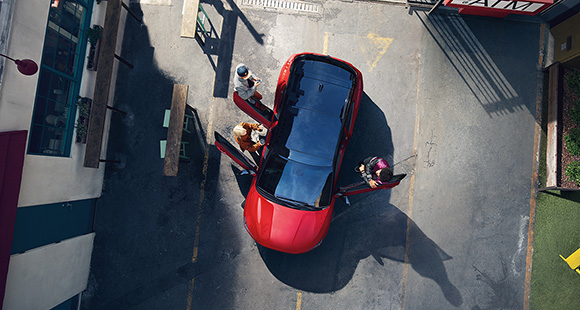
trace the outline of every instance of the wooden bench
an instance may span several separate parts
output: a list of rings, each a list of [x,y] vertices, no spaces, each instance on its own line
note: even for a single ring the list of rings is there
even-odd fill
[[[558,154],[561,143],[558,138],[559,127],[559,108],[562,96],[562,69],[559,63],[555,63],[547,68],[549,76],[548,89],[548,95],[547,146],[547,154],[546,158],[547,162],[547,174],[546,187],[550,188],[560,186],[559,181],[559,172]]]
[[[108,0],[107,5],[104,25],[100,42],[99,61],[97,66],[97,70],[93,100],[87,135],[86,147],[83,167],[98,168],[100,160],[102,142],[104,131],[110,85],[112,76],[120,17],[121,7],[122,0]]]
[[[174,84],[173,91],[171,109],[168,130],[167,141],[165,145],[165,153],[163,175],[166,176],[177,176],[182,144],[183,124],[184,123],[185,111],[187,105],[188,85]]]

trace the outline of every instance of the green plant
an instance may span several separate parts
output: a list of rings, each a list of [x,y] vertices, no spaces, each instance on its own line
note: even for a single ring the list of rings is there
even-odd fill
[[[80,142],[84,143],[84,139],[88,132],[88,124],[90,113],[91,104],[92,100],[89,98],[79,96],[77,102],[76,102],[79,113],[78,117],[75,124],[76,132],[76,138],[77,142]]]
[[[91,28],[88,28],[86,31],[87,39],[90,44],[94,46],[101,37],[102,27],[97,25],[95,25]]]
[[[83,119],[79,118],[78,118],[76,123],[75,125],[77,140],[82,140],[81,138],[87,135],[88,131],[88,127],[85,123]]]
[[[77,102],[77,107],[79,111],[79,118],[88,118],[90,113],[90,101],[92,101],[88,98],[79,96]]]
[[[580,185],[580,162],[578,161],[574,161],[567,166],[565,174],[568,175],[570,179]]]
[[[92,49],[89,51],[89,55],[87,56],[88,60],[87,64],[87,68],[92,68],[94,65],[95,51],[96,50]]]
[[[580,129],[578,128],[573,128],[569,134],[564,137],[566,142],[566,147],[571,154],[575,156],[580,156]]]
[[[574,104],[574,107],[569,110],[569,116],[574,120],[576,124],[580,125],[580,101],[576,101]]]
[[[580,95],[580,70],[575,69],[570,75],[568,79],[568,87],[570,87],[579,97]]]

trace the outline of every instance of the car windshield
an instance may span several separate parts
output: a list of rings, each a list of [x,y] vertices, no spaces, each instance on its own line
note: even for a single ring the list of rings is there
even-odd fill
[[[326,166],[315,166],[303,164],[283,157],[278,154],[271,154],[265,165],[262,169],[257,182],[258,187],[277,198],[287,202],[292,201],[316,207],[323,206],[328,204],[328,195],[323,195],[325,187],[329,188],[332,171],[332,167]]]

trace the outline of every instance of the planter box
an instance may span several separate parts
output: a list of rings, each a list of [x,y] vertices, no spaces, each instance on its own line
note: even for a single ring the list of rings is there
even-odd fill
[[[92,103],[92,99],[87,98],[83,98],[78,100],[86,100],[88,105],[88,116],[86,117],[79,115],[79,116],[76,123],[75,122],[76,132],[76,142],[79,143],[85,144],[87,140],[88,128],[89,124],[90,114]],[[84,134],[79,134],[79,128],[84,128]]]
[[[96,71],[97,69],[98,62],[100,50],[100,39],[96,41],[96,45],[90,44],[90,48],[88,56],[87,69],[87,70],[92,71]],[[102,33],[102,27],[98,25],[94,25],[93,27],[100,28]]]
[[[573,70],[557,62],[546,69],[549,75],[548,88],[547,142],[546,157],[547,162],[546,181],[546,188],[540,189],[580,190],[580,186],[566,175],[567,166],[574,161],[580,161],[580,158],[571,154],[567,148],[564,137],[570,133],[572,129],[578,126],[575,121],[571,118],[570,114],[574,107],[576,101],[580,100],[570,87],[567,84],[568,79],[571,75]]]

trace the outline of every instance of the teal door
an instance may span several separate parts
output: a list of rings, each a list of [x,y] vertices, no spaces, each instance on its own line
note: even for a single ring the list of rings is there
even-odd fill
[[[96,199],[83,200],[60,203],[17,208],[13,240],[11,250],[11,254],[21,253],[37,247],[57,242],[89,233],[93,231],[93,223]]]

